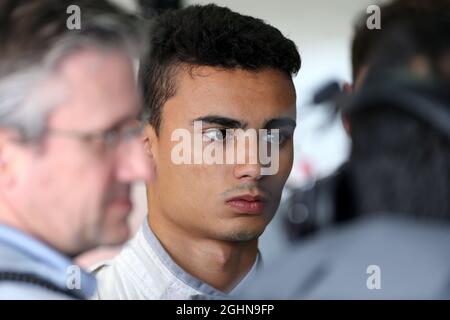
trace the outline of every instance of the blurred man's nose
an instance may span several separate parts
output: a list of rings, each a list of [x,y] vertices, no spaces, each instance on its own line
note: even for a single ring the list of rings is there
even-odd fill
[[[142,141],[137,137],[130,141],[119,151],[117,167],[117,177],[121,182],[150,181],[154,178],[154,165],[151,158],[147,156]]]

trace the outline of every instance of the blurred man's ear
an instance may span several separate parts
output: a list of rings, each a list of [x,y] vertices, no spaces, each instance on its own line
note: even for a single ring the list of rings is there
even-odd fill
[[[347,135],[350,135],[350,126],[349,121],[346,115],[345,114],[341,114],[341,119],[344,130],[346,131]],[[353,85],[348,82],[344,82],[342,88],[344,93],[347,94],[351,94],[354,90]]]
[[[0,179],[3,177],[6,166],[7,160],[6,162],[5,147],[5,139],[4,135],[0,130]]]
[[[353,91],[353,85],[348,82],[344,82],[342,86],[342,89],[345,94],[351,94]]]
[[[345,114],[341,114],[341,119],[343,127],[348,136],[350,136],[351,132],[350,124],[348,119],[346,115]]]
[[[20,164],[18,159],[14,159],[15,148],[12,144],[13,134],[8,130],[0,129],[0,186],[3,187],[10,188],[14,182],[14,167]]]
[[[352,90],[359,90],[363,84],[364,80],[365,81],[368,71],[369,67],[367,65],[363,65],[365,66],[362,66],[355,76],[354,82],[352,86]]]

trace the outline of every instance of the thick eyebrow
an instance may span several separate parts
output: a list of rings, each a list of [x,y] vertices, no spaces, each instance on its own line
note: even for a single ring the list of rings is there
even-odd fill
[[[244,122],[242,122],[238,120],[227,117],[215,115],[210,115],[208,116],[200,117],[193,120],[192,124],[196,121],[201,121],[205,123],[213,124],[217,124],[227,128],[242,128],[242,129],[246,128],[248,124]]]
[[[286,118],[279,118],[271,119],[265,122],[264,129],[274,129],[282,127],[291,127],[293,131],[294,130],[296,126],[296,121],[291,118],[284,117]]]

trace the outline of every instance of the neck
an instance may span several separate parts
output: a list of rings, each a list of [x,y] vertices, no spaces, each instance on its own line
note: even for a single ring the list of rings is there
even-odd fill
[[[151,229],[173,260],[183,269],[190,274],[215,288],[223,292],[230,292],[240,280],[249,272],[256,260],[258,251],[258,239],[246,242],[235,242],[204,238],[188,232],[164,219],[161,215],[154,211],[152,206],[148,206],[152,208],[152,213],[148,215],[148,222]]]

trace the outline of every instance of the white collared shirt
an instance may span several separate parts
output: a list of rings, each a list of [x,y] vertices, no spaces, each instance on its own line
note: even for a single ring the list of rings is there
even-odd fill
[[[102,262],[94,266],[92,270],[97,279],[98,289],[95,299],[109,300],[122,299],[194,299],[201,297],[218,298],[236,294],[251,280],[262,263],[259,254],[255,263],[247,274],[231,292],[227,294],[216,289],[185,271],[173,261],[149,227],[146,219],[133,239],[129,241],[119,255],[110,261]]]

